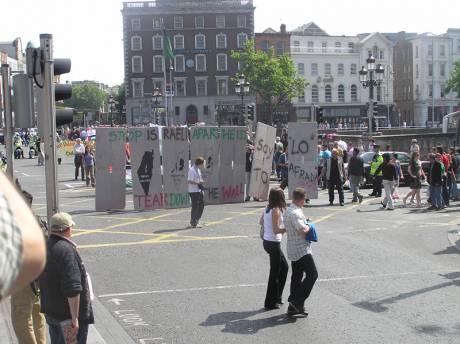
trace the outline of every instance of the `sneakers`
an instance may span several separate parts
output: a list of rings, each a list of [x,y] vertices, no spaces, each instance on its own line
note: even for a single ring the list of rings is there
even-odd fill
[[[342,206],[344,206],[344,202],[340,202],[340,206],[344,207]]]
[[[363,201],[363,196],[361,195],[359,195],[358,198],[360,205]]]

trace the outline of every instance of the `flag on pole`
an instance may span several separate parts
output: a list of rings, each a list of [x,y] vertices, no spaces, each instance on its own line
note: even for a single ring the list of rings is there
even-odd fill
[[[165,29],[163,30],[164,48],[164,53],[165,59],[173,60],[175,56],[174,55],[174,54],[170,37],[167,34]]]

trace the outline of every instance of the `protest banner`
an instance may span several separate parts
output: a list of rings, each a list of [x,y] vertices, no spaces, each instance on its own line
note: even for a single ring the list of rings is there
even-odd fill
[[[61,156],[73,156],[73,148],[76,143],[75,141],[71,140],[63,140],[57,143],[57,153]]]
[[[128,135],[131,151],[131,171],[133,183],[133,196],[134,208],[137,210],[148,210],[161,209],[165,208],[161,175],[160,140],[158,127],[152,128],[129,128]],[[124,149],[121,150],[124,154]]]
[[[274,150],[274,146],[276,135],[276,129],[268,125],[259,122],[257,125],[256,138],[254,145],[255,146],[250,181],[250,196],[260,200],[267,200],[268,196],[270,177],[272,171],[272,167]]]
[[[318,199],[318,193],[317,181],[318,171],[318,164],[316,160],[317,156],[317,124],[313,122],[303,123],[289,123],[288,142],[288,163],[289,167],[288,184],[289,197],[292,198],[292,193],[295,188],[302,187],[307,193],[307,198],[312,199]]]
[[[96,165],[96,211],[103,211],[124,209],[126,204],[125,195],[125,178],[126,180],[124,145],[127,135],[126,129],[122,128],[97,128]]]

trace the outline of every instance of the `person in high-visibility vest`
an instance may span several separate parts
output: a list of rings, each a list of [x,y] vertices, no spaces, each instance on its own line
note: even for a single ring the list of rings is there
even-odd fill
[[[381,169],[379,169],[380,166],[383,162],[383,157],[380,153],[380,146],[378,145],[374,145],[374,152],[375,154],[370,164],[370,175],[372,176],[373,180],[373,190],[371,194],[368,195],[370,196],[377,197],[381,197],[382,193],[382,182],[383,178]]]

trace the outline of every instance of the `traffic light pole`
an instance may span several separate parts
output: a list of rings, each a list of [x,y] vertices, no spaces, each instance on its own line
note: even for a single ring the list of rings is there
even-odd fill
[[[373,81],[374,83],[373,76],[373,71],[369,72],[370,76],[369,95],[369,99],[368,118],[369,116],[368,124],[368,128],[369,138],[372,137],[373,114],[373,104],[374,86]]]
[[[59,211],[59,203],[57,181],[56,146],[56,119],[55,96],[54,73],[53,46],[52,34],[40,34],[40,49],[43,55],[43,88],[40,89],[41,95],[40,110],[43,121],[43,129],[45,161],[46,190],[47,210],[48,223],[53,215]]]
[[[13,139],[13,134],[14,130],[13,125],[12,111],[11,98],[10,75],[10,68],[8,64],[2,64],[1,69],[3,96],[4,111],[5,119],[5,141],[7,161],[7,168],[6,172],[9,177],[13,180],[14,166]]]

